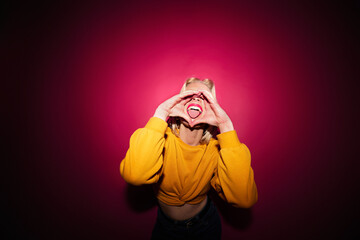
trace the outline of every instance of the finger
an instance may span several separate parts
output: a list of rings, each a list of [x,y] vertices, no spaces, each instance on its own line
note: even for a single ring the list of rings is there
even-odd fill
[[[214,101],[210,102],[212,100],[210,99],[211,100],[204,105],[208,108],[206,109],[210,109],[216,116],[222,115],[221,114],[223,111],[219,104],[213,100]]]
[[[211,93],[205,90],[200,90],[200,91],[209,103],[216,103],[215,99],[214,98]]]
[[[188,101],[184,99],[183,99],[181,100],[172,107],[171,109],[176,109],[174,108],[179,109],[181,109],[182,112],[183,110],[184,109],[186,104]]]
[[[180,117],[185,120],[185,121],[190,122],[190,118],[186,112],[184,110],[184,106],[185,106],[182,102],[178,104],[175,107],[171,109],[169,116],[172,117]]]
[[[185,99],[197,94],[198,94],[198,91],[194,91],[191,90],[187,91],[186,91],[179,94],[175,96],[174,105],[178,104],[180,102]]]
[[[211,109],[217,114],[221,113],[222,109],[210,92],[206,91],[207,90],[202,90],[201,92],[205,97],[208,101]]]
[[[184,98],[189,97],[195,95],[199,93],[198,91],[190,90],[186,91],[185,91],[179,94],[180,99],[181,98]]]
[[[191,96],[195,94],[195,92],[193,91],[188,91],[184,92],[174,96],[168,100],[169,107],[172,108],[177,104],[183,100],[185,98],[189,96]]]

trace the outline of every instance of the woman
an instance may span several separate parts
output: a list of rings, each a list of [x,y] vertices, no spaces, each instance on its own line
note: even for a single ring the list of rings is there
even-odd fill
[[[160,104],[155,113],[144,128],[136,130],[130,140],[130,146],[125,158],[120,165],[120,173],[127,182],[135,185],[148,184],[154,184],[155,193],[159,204],[157,220],[152,234],[152,239],[221,239],[221,222],[215,206],[207,196],[207,192],[213,187],[222,199],[237,207],[251,207],[257,200],[257,190],[254,180],[254,175],[250,163],[250,153],[247,147],[238,140],[237,134],[229,117],[216,101],[215,86],[211,80],[205,79],[190,78],[185,83],[179,94]]]

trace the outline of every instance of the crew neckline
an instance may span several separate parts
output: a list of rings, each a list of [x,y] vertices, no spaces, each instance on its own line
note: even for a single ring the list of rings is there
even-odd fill
[[[174,136],[177,140],[179,142],[183,145],[190,148],[204,148],[208,145],[206,144],[201,144],[194,146],[190,145],[186,143],[179,137],[175,135]]]
[[[209,144],[215,140],[213,137],[208,144],[201,144],[194,146],[186,144],[188,143],[183,142],[181,138],[175,135],[170,128],[171,127],[167,127],[166,134],[167,132],[168,136],[170,135],[175,138],[177,142],[178,142],[182,145],[186,147],[192,148],[196,149],[194,148],[206,148]]]

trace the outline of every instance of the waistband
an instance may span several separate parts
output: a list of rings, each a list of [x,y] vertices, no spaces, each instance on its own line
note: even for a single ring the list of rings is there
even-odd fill
[[[189,226],[203,218],[209,210],[211,205],[211,201],[209,197],[207,197],[206,204],[201,211],[194,216],[188,219],[184,220],[175,220],[170,218],[162,211],[160,207],[159,206],[159,210],[165,219],[175,225],[184,226],[190,227]]]

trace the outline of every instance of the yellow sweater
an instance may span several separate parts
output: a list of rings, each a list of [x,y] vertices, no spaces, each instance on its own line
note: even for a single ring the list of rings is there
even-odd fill
[[[125,157],[120,165],[120,172],[123,178],[129,183],[136,185],[157,183],[157,198],[164,203],[170,205],[196,204],[201,202],[206,197],[211,185],[224,200],[237,207],[251,207],[257,200],[257,189],[255,184],[253,171],[250,164],[251,160],[250,152],[246,146],[239,141],[235,131],[230,131],[217,135],[218,140],[213,139],[206,145],[190,146],[174,135],[168,127],[166,122],[161,119],[154,117],[148,121],[145,127],[135,131],[130,140],[130,146]]]

